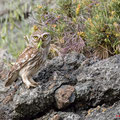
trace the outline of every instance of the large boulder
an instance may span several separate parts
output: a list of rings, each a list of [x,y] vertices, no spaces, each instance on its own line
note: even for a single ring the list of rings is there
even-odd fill
[[[11,95],[10,97],[6,96],[6,98],[0,103],[1,119],[8,120],[8,119],[21,120],[28,120],[32,119],[41,120],[45,120],[42,118],[51,118],[47,120],[62,120],[60,119],[66,120],[70,119],[71,120],[94,120],[92,119],[98,120],[115,119],[115,115],[119,115],[119,110],[120,103],[119,105],[120,93],[120,54],[107,59],[99,61],[92,58],[88,59],[82,54],[72,53],[67,55],[66,55],[64,59],[59,57],[53,59],[49,61],[43,69],[34,77],[35,81],[39,82],[38,87],[34,88],[26,89],[24,84],[20,84],[17,88],[12,86],[7,92]],[[110,116],[109,118],[109,114],[111,114]]]

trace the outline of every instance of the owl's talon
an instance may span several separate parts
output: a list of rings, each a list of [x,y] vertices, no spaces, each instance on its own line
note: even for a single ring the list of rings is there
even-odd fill
[[[32,83],[34,82],[31,83],[37,86],[39,84],[36,82]]]
[[[31,84],[25,86],[29,89],[31,87],[36,87],[38,85],[35,85],[31,83]]]
[[[39,84],[36,82],[31,78],[29,81],[32,82],[30,83],[37,86]]]

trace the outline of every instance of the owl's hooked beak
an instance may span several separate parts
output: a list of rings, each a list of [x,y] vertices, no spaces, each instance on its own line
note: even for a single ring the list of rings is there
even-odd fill
[[[43,48],[47,47],[46,46],[45,42],[41,39],[40,42],[41,40],[41,47]]]
[[[39,40],[42,41],[41,46],[43,48],[44,48],[50,44],[50,41],[49,40],[45,40],[42,38]]]

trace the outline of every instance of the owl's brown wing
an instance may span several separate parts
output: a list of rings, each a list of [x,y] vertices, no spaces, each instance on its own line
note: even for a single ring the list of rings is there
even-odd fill
[[[36,57],[38,51],[39,50],[33,47],[29,47],[29,45],[18,58],[16,62],[12,67],[9,73],[6,81],[5,84],[6,87],[12,84],[17,78],[20,70],[28,63],[30,62],[28,61],[30,61]]]

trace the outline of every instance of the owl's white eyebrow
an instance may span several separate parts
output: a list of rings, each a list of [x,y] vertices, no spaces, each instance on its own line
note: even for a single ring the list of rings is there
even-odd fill
[[[32,35],[32,37],[35,37],[36,36],[40,38],[42,36],[38,35]]]
[[[46,32],[41,35],[44,36],[45,34],[50,35],[50,34]]]

